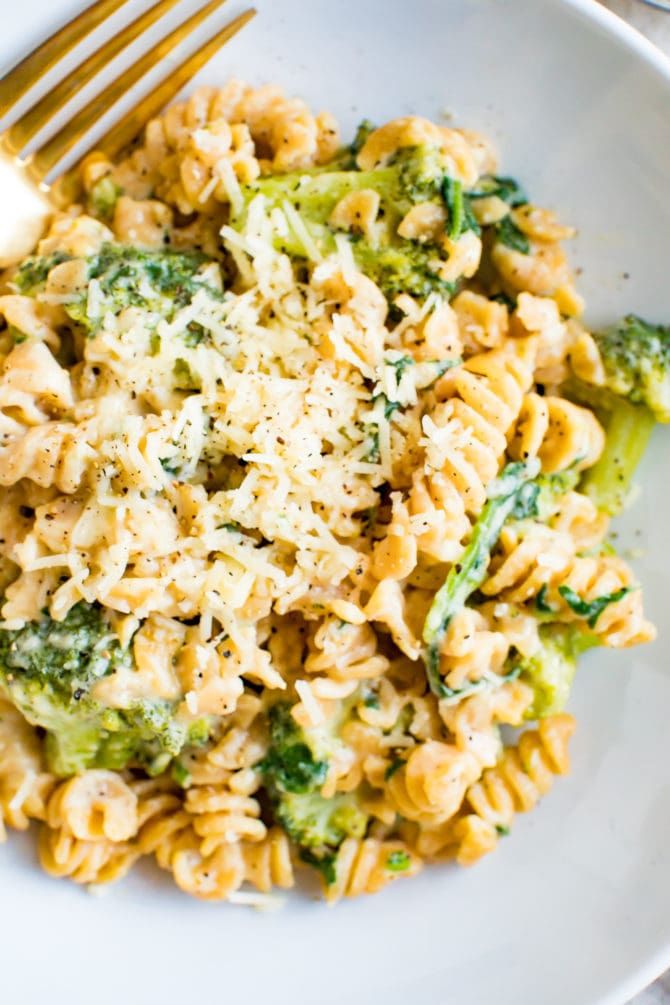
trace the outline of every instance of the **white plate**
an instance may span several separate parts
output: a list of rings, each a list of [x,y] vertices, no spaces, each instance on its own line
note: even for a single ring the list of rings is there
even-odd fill
[[[519,821],[498,852],[471,871],[436,867],[375,897],[341,904],[334,911],[305,897],[292,899],[283,913],[270,915],[189,901],[152,872],[136,875],[100,899],[37,872],[32,841],[18,838],[0,851],[0,1000],[17,1005],[52,999],[61,1005],[241,1001],[276,1005],[385,1004],[600,1005],[622,1003],[670,963],[670,696],[668,604],[670,431],[657,437],[641,472],[645,491],[626,521],[634,546],[649,549],[637,565],[650,612],[662,629],[659,643],[628,653],[591,655],[579,674],[571,706],[578,718],[571,777],[559,783],[537,812]],[[503,148],[503,172],[520,176],[540,205],[551,205],[582,229],[574,253],[589,306],[588,319],[599,322],[629,310],[669,322],[668,245],[670,234],[670,68],[658,52],[597,5],[582,0],[260,0],[260,16],[203,73],[202,80],[215,83],[233,73],[255,82],[273,80],[339,114],[346,136],[363,115],[379,120],[408,112],[452,111],[458,122],[489,131]],[[75,0],[22,0],[3,21],[2,60],[9,62],[80,6]],[[231,0],[226,17],[243,8]]]

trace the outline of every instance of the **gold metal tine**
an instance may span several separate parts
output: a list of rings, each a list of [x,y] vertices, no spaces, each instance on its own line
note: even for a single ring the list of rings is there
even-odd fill
[[[99,25],[119,9],[128,0],[98,0],[53,34],[44,42],[18,63],[0,79],[0,116],[2,116],[36,83],[73,48]]]
[[[156,116],[214,54],[224,44],[242,29],[258,13],[254,8],[250,8],[227,25],[209,41],[172,71],[155,89],[137,103],[119,122],[114,124],[80,159],[74,166],[54,181],[51,189],[52,195],[58,203],[64,206],[77,199],[77,188],[78,166],[87,154],[94,150],[99,151],[112,160],[129,146],[149,120]]]
[[[95,51],[31,108],[12,126],[3,138],[3,145],[13,154],[18,154],[50,119],[82,88],[117,55],[175,5],[180,0],[160,0],[116,34],[105,44]]]
[[[158,63],[226,0],[209,0],[208,3],[152,48],[106,88],[101,95],[92,99],[58,132],[38,149],[28,162],[29,171],[35,180],[41,181],[51,170],[86,133],[107,110],[111,107],[154,66]]]
[[[172,71],[155,89],[137,104],[94,145],[93,149],[100,151],[112,160],[129,146],[149,120],[156,116],[161,109],[172,99],[213,56],[218,49],[238,33],[257,13],[254,8],[250,8],[236,18],[209,41]]]

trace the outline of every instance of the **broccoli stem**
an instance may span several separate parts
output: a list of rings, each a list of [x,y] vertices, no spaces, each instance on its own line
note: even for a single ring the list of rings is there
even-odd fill
[[[579,624],[550,623],[541,626],[539,631],[540,647],[531,657],[522,657],[515,661],[521,672],[521,679],[532,687],[534,694],[533,703],[523,716],[527,719],[539,719],[563,711],[569,695],[579,656],[590,649],[601,644],[599,637]]]
[[[606,441],[604,451],[596,465],[587,472],[580,489],[591,498],[597,508],[611,515],[616,515],[624,508],[635,471],[645,451],[656,420],[651,412],[643,405],[632,405],[622,399],[611,413],[606,424]]]
[[[570,380],[564,388],[567,395],[594,409],[605,428],[606,438],[604,451],[595,465],[586,471],[579,487],[594,503],[598,509],[612,516],[619,514],[625,506],[636,469],[645,451],[656,420],[653,414],[644,404],[634,404],[606,389],[594,387],[577,380]]]
[[[507,465],[500,476],[489,489],[489,498],[473,530],[471,538],[460,561],[451,568],[444,583],[435,596],[424,623],[423,640],[426,645],[423,655],[430,687],[434,694],[439,698],[447,697],[452,693],[442,680],[439,673],[440,648],[451,621],[465,605],[468,598],[484,581],[492,550],[506,521],[524,498],[528,484],[537,474],[537,464],[515,462]]]

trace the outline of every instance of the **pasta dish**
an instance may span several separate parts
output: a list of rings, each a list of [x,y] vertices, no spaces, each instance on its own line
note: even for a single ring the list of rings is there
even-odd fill
[[[407,115],[376,127],[364,121],[349,146],[341,142],[336,121],[271,86],[255,89],[234,80],[221,89],[203,88],[150,123],[138,144],[116,163],[97,153],[82,162],[77,202],[56,215],[33,255],[3,275],[0,339],[0,832],[37,821],[40,862],[49,874],[93,885],[120,879],[141,856],[153,856],[183,891],[202,898],[262,905],[272,889],[292,887],[296,868],[316,869],[328,900],[377,890],[435,860],[470,865],[495,848],[567,768],[574,719],[565,709],[578,657],[591,647],[629,647],[654,639],[634,574],[608,538],[608,523],[631,497],[635,469],[654,423],[670,420],[670,329],[632,315],[592,332],[580,321],[583,306],[562,244],[574,231],[531,202],[517,181],[500,174],[491,142],[478,133]]]

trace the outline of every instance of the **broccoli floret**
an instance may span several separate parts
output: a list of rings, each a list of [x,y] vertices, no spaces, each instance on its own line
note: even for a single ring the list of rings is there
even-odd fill
[[[105,175],[94,184],[89,194],[89,201],[92,209],[98,216],[106,219],[112,216],[118,199],[122,193],[122,189],[113,180],[110,175]]]
[[[355,795],[350,793],[342,794],[326,799],[316,792],[300,793],[282,793],[275,807],[277,819],[295,844],[321,857],[338,848],[346,837],[363,837],[367,827],[367,816],[358,805]]]
[[[96,333],[106,313],[117,314],[127,307],[136,306],[152,312],[159,318],[171,320],[176,310],[188,304],[199,290],[205,289],[210,297],[221,298],[221,292],[202,271],[208,260],[201,253],[164,250],[155,252],[111,244],[104,244],[98,253],[87,258],[87,277],[89,282],[96,280],[98,297],[90,298],[88,290],[73,292],[72,300],[62,304],[68,315],[91,333]],[[42,290],[49,270],[71,256],[59,253],[45,258],[36,257],[26,260],[20,267],[15,278],[21,292],[34,295]],[[191,344],[195,334],[190,330],[187,337]]]
[[[185,744],[194,742],[203,736],[203,722],[188,724],[178,721],[172,702],[137,700],[126,710],[107,707],[91,697],[91,690],[97,681],[120,670],[133,670],[132,652],[122,647],[107,623],[99,607],[82,602],[71,609],[64,621],[56,622],[46,615],[18,630],[0,630],[0,688],[30,722],[46,731],[45,749],[50,768],[58,775],[67,776],[91,767],[118,769],[134,764],[143,766],[153,773],[164,769]]]
[[[460,186],[460,182],[454,180],[445,174],[445,165],[443,155],[438,148],[427,145],[409,147],[398,150],[389,164],[398,173],[398,204],[406,211],[411,207],[405,203],[416,204],[438,199],[441,194],[449,207],[443,189],[444,185]]]
[[[563,710],[567,701],[575,671],[578,656],[589,649],[600,644],[597,636],[580,626],[552,623],[540,627],[540,649],[532,656],[515,662],[521,671],[521,678],[534,689],[534,701],[526,713],[526,718],[535,719],[555,714]]]
[[[436,259],[435,253],[430,251],[430,245],[397,238],[393,246],[377,249],[364,240],[358,240],[353,243],[354,256],[360,269],[377,284],[388,300],[392,300],[400,293],[407,293],[422,300],[433,292],[438,292],[448,298],[454,291],[454,284],[441,279],[435,272],[432,266]]]
[[[566,493],[576,488],[580,480],[580,472],[571,467],[566,470],[550,474],[541,474],[536,480],[538,492],[535,517],[541,522],[548,520],[555,514],[561,499]]]
[[[527,518],[546,523],[556,512],[563,495],[576,487],[580,478],[579,472],[571,468],[564,471],[550,474],[541,474],[531,481],[526,483],[510,515],[512,520],[522,520]]]
[[[455,220],[459,234],[468,227],[477,228],[469,208],[467,194],[463,192],[460,183],[447,178],[444,158],[439,149],[427,146],[400,149],[387,165],[369,171],[320,169],[269,176],[241,189],[245,200],[231,219],[231,225],[241,230],[245,224],[250,203],[259,194],[263,195],[269,210],[282,209],[287,217],[288,231],[276,235],[275,244],[278,249],[296,257],[308,257],[304,236],[292,218],[296,212],[308,235],[323,255],[335,249],[335,229],[329,222],[334,208],[345,195],[366,189],[373,189],[380,196],[380,207],[373,237],[355,232],[351,235],[352,253],[361,270],[376,282],[390,301],[401,291],[423,298],[433,291],[449,296],[455,287],[439,277],[437,270],[446,255],[439,242],[404,239],[397,234],[398,225],[414,204],[431,201],[446,209],[451,220],[448,233],[452,233]]]
[[[631,313],[601,333],[595,332],[593,336],[599,351],[606,372],[606,387],[617,395],[628,398],[632,403],[647,405],[659,422],[670,423],[670,326],[654,325]]]
[[[643,404],[633,404],[626,398],[622,398],[606,388],[592,386],[572,378],[562,387],[565,395],[594,410],[606,433],[605,447],[599,460],[583,474],[579,489],[591,498],[597,508],[611,515],[620,513],[629,498],[635,471],[644,453],[656,421],[653,413]]]
[[[35,294],[43,289],[49,271],[56,266],[72,257],[64,252],[55,252],[46,256],[31,256],[22,262],[14,276],[14,281],[22,294],[30,296]]]
[[[318,792],[328,773],[328,753],[337,742],[337,730],[350,711],[346,705],[327,731],[302,729],[292,717],[290,704],[279,702],[269,710],[270,738],[269,752],[259,766],[272,802],[276,819],[299,848],[303,858],[322,872],[327,882],[334,880],[334,855],[342,842],[347,836],[362,837],[366,831],[368,819],[353,793],[342,794],[326,799]]]
[[[282,702],[274,705],[269,711],[270,734],[271,743],[269,751],[262,764],[263,773],[270,780],[272,787],[283,793],[303,794],[312,792],[324,782],[327,774],[328,762],[324,757],[318,756],[307,742],[307,736],[300,728],[291,714],[291,705]]]

